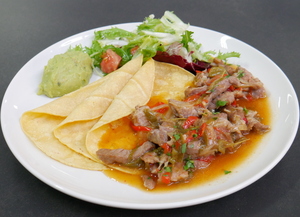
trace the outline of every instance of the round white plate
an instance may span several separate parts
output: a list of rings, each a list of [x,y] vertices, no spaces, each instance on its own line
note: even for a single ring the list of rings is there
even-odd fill
[[[80,33],[65,39],[49,47],[38,54],[20,69],[9,85],[3,99],[1,114],[1,122],[4,135],[10,149],[23,166],[35,176],[50,186],[73,197],[94,203],[114,207],[136,209],[161,209],[181,207],[203,203],[223,197],[244,188],[259,179],[274,167],[283,157],[290,147],[295,137],[298,127],[299,115],[298,100],[295,92],[290,82],[278,66],[262,53],[241,41],[224,34],[202,28],[191,26],[190,30],[194,32],[195,41],[202,43],[203,51],[212,50],[224,52],[235,51],[241,53],[241,58],[232,58],[229,62],[241,65],[249,70],[265,84],[272,106],[272,130],[265,137],[253,154],[241,165],[233,170],[229,175],[223,176],[210,183],[204,184],[192,189],[162,193],[154,193],[143,191],[115,181],[107,177],[101,172],[83,170],[69,167],[49,158],[32,144],[22,131],[19,122],[22,113],[26,111],[51,101],[51,99],[36,94],[42,75],[44,67],[50,58],[57,54],[65,52],[71,46],[77,45],[90,46],[95,29]],[[127,30],[133,30],[138,23],[113,25]],[[109,26],[97,29],[97,30],[111,28]],[[98,78],[94,76],[92,80]]]

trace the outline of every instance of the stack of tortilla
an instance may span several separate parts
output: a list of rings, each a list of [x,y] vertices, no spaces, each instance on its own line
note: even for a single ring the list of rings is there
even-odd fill
[[[97,158],[96,151],[103,146],[101,142],[102,135],[104,135],[109,123],[118,120],[131,114],[138,105],[144,105],[148,103],[151,98],[159,96],[166,100],[171,98],[180,99],[184,96],[184,91],[193,81],[194,75],[179,67],[169,64],[157,62],[151,59],[143,64],[143,57],[141,56],[132,60],[119,69],[100,79],[78,90],[59,98],[47,104],[27,112],[23,114],[20,121],[23,130],[28,137],[39,149],[52,158],[67,165],[83,169],[94,170],[104,170],[109,168]],[[123,148],[127,145],[121,143],[119,147],[113,148]]]

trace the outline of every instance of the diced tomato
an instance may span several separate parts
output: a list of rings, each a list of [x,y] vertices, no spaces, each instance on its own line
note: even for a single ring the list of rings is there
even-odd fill
[[[194,122],[199,118],[196,116],[189,116],[185,121],[183,125],[184,130],[185,129],[188,129],[190,126],[194,124]]]
[[[131,125],[132,129],[136,131],[148,131],[146,132],[153,130],[151,128],[144,126],[136,126],[132,124]]]
[[[105,73],[110,73],[114,71],[118,68],[120,63],[122,59],[118,54],[111,49],[108,49],[102,56],[103,59],[102,60],[100,64],[100,66],[101,70]]]
[[[172,148],[166,143],[165,143],[161,146],[164,150],[165,155],[166,154],[171,152],[172,150]]]
[[[139,48],[139,46],[134,46],[136,47],[131,48],[130,52],[133,56]]]
[[[170,184],[171,180],[170,177],[171,173],[170,172],[166,172],[162,174],[162,182],[166,184]]]

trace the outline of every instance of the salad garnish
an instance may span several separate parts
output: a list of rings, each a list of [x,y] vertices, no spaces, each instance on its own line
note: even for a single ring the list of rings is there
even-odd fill
[[[157,61],[172,63],[181,67],[195,74],[197,70],[203,70],[209,68],[211,63],[215,57],[221,60],[226,61],[227,58],[241,56],[238,52],[232,52],[224,53],[213,51],[201,51],[201,44],[197,42],[193,39],[193,32],[188,29],[190,25],[185,23],[171,11],[166,11],[160,19],[156,18],[153,14],[145,18],[145,20],[133,31],[129,31],[115,27],[108,29],[96,31],[94,33],[94,38],[90,47],[77,46],[70,49],[75,49],[87,52],[94,61],[94,67],[100,68],[103,73],[109,73],[122,66],[133,58],[142,54],[146,62],[150,57]]]

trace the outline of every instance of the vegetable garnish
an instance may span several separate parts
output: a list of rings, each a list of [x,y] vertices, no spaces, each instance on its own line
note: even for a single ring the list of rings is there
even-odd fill
[[[131,126],[133,130],[138,131],[145,131],[148,132],[146,131],[151,131],[151,128],[144,126],[136,126],[132,124]]]
[[[218,107],[225,106],[227,103],[227,101],[223,101],[219,100],[216,102],[216,106]]]
[[[183,125],[183,128],[186,129],[190,128],[197,119],[198,121],[198,117],[196,116],[189,116],[186,120]]]
[[[231,173],[231,171],[225,170],[224,171],[225,176],[226,175],[230,173]]]
[[[95,31],[91,47],[84,47],[76,46],[74,49],[83,51],[90,55],[90,57],[94,59],[94,66],[99,68],[105,73],[109,73],[110,70],[107,71],[107,67],[112,65],[115,67],[117,64],[108,63],[106,56],[108,50],[113,51],[119,62],[118,67],[120,67],[133,58],[140,55],[144,55],[144,61],[152,58],[158,61],[175,64],[195,74],[196,74],[196,71],[201,71],[209,68],[211,63],[215,57],[224,61],[228,58],[241,56],[236,52],[230,52],[226,53],[211,51],[201,52],[201,44],[196,42],[193,38],[193,32],[188,30],[189,24],[185,23],[172,12],[168,11],[165,11],[164,15],[159,19],[152,15],[146,17],[144,21],[132,32],[114,27],[110,29]],[[112,61],[116,61],[113,57]]]
[[[190,159],[186,160],[186,162],[184,166],[184,170],[189,170],[191,167],[191,169],[195,168],[194,163],[194,161],[192,160],[188,160]]]

